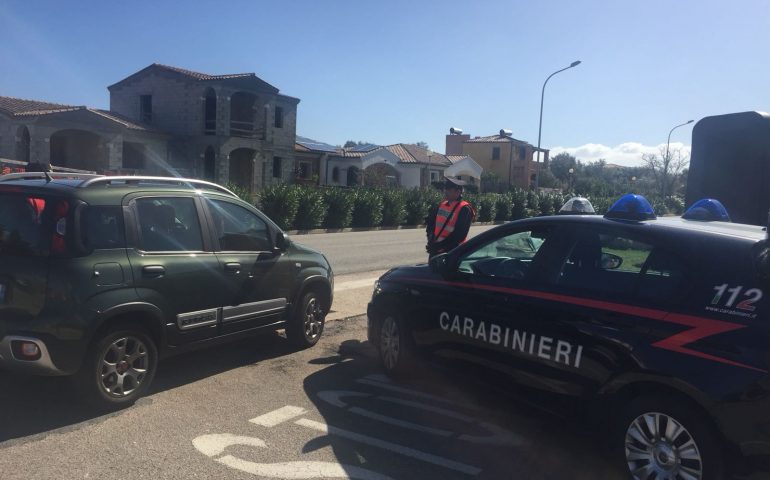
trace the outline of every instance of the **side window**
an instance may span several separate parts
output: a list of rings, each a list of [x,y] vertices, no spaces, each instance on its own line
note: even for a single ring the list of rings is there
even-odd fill
[[[83,213],[81,227],[81,234],[84,246],[89,249],[100,249],[125,248],[125,234],[122,207],[95,206],[88,206]]]
[[[497,239],[463,255],[459,263],[459,270],[462,272],[485,277],[496,277],[512,279],[525,279],[529,274],[531,265],[547,238],[547,231],[528,230],[510,234]]]
[[[156,197],[158,198],[141,198],[136,201],[141,232],[141,246],[144,251],[203,251],[201,229],[193,198]]]
[[[602,234],[594,232],[584,232],[573,245],[570,253],[563,265],[558,284],[579,290],[608,295],[634,295],[641,299],[659,301],[668,298],[677,291],[684,276],[684,265],[674,255],[663,249],[624,235]]]
[[[218,200],[208,200],[208,204],[213,216],[215,234],[219,238],[220,250],[225,251],[269,251],[272,247],[266,222],[250,211],[238,205]]]

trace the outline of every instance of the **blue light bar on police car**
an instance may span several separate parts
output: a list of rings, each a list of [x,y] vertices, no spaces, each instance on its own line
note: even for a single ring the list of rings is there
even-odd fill
[[[637,221],[656,219],[656,215],[651,205],[645,197],[635,194],[626,194],[613,204],[604,216],[605,218],[612,219],[632,220]]]
[[[715,199],[705,198],[694,203],[681,217],[688,220],[707,221],[713,221],[730,222],[731,220],[729,215],[722,203]]]

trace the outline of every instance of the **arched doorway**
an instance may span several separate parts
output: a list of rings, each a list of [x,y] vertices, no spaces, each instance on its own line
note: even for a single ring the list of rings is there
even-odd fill
[[[358,167],[351,166],[347,170],[346,186],[356,186],[361,184],[361,171]]]
[[[210,87],[206,89],[204,97],[204,135],[216,135],[217,99],[216,93],[213,88]]]
[[[205,151],[204,158],[204,170],[203,175],[205,180],[211,181],[215,181],[216,177],[216,165],[215,152],[213,146],[208,146]]]
[[[377,163],[364,168],[363,181],[364,185],[368,187],[394,187],[400,184],[398,173],[394,167],[385,163]]]
[[[30,136],[28,128],[25,126],[20,126],[17,130],[16,137],[17,135],[15,158],[20,161],[29,162],[30,158]]]
[[[55,132],[50,138],[50,164],[57,166],[97,171],[106,169],[108,163],[105,150],[102,146],[99,135],[85,130],[66,129]]]
[[[255,136],[255,112],[254,108],[256,96],[250,93],[244,92],[237,92],[231,95],[230,104],[231,102],[230,121],[230,133],[232,136],[251,137]]]
[[[248,192],[252,193],[254,160],[256,152],[254,149],[244,148],[239,148],[231,152],[229,156],[229,182],[247,190]]]

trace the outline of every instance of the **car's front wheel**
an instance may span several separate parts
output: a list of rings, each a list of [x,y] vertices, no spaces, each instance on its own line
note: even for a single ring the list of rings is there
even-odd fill
[[[325,324],[326,310],[321,297],[316,291],[312,290],[305,293],[286,328],[286,334],[288,339],[296,346],[300,348],[307,348],[316,344],[319,340],[323,332]]]
[[[396,377],[404,377],[411,373],[414,366],[414,352],[413,345],[404,327],[403,321],[399,317],[394,314],[386,314],[380,324],[380,328],[378,342],[378,350],[381,363],[385,371],[389,376]]]
[[[638,480],[668,479],[677,480],[713,480],[722,478],[724,468],[723,459],[716,434],[704,418],[686,404],[661,396],[649,396],[635,399],[625,407],[617,422],[615,440],[623,446],[623,461],[631,477]]]
[[[110,407],[118,407],[130,405],[146,393],[156,373],[158,356],[155,344],[142,328],[130,326],[121,326],[107,331],[94,342],[78,375],[78,380],[87,398],[100,405]]]

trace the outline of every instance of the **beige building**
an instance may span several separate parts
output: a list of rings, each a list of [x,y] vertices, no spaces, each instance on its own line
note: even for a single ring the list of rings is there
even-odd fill
[[[446,155],[463,155],[471,157],[480,165],[484,172],[491,172],[510,185],[522,188],[529,188],[534,185],[538,166],[536,162],[535,153],[537,148],[527,142],[513,138],[509,131],[503,130],[497,135],[481,137],[468,135],[452,129],[446,137]],[[547,166],[548,158],[548,150],[542,148],[540,161]]]

